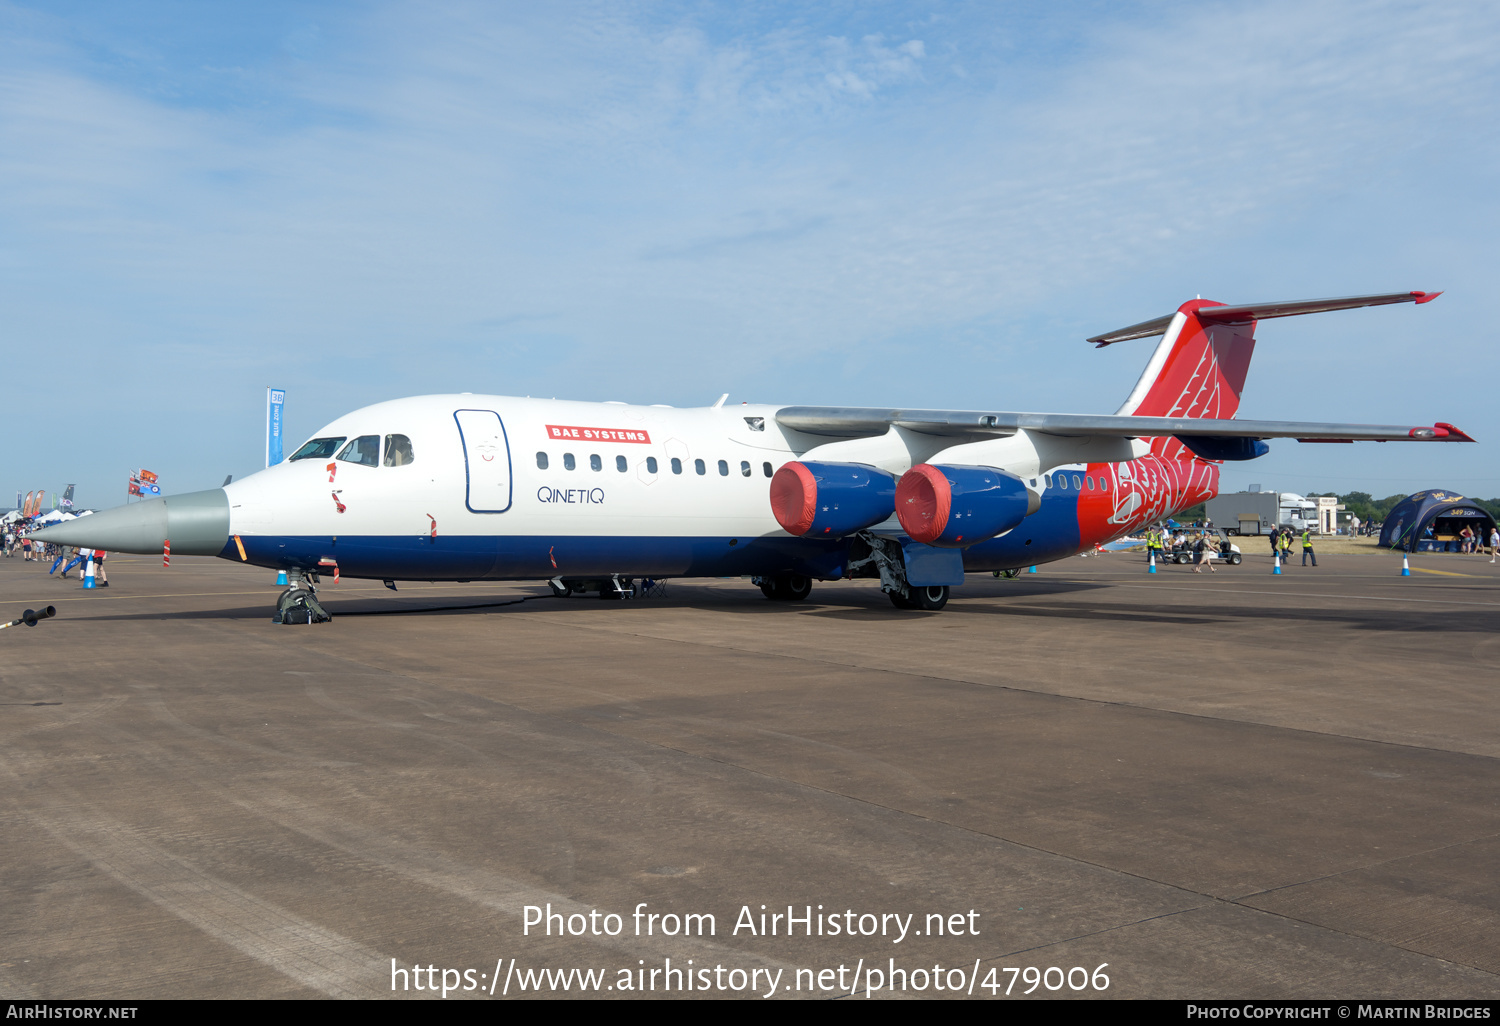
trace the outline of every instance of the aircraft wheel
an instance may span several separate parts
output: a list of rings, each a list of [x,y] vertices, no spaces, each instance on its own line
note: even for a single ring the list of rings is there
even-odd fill
[[[947,604],[949,597],[949,586],[929,586],[912,589],[912,595],[916,608],[928,611],[939,611]]]
[[[812,583],[809,578],[798,575],[789,575],[781,580],[784,589],[783,593],[786,600],[793,601],[800,601],[806,599],[811,591]]]
[[[775,601],[801,601],[809,596],[812,586],[811,580],[803,575],[785,574],[766,579],[760,586],[766,597]]]
[[[918,608],[915,602],[911,599],[896,592],[888,592],[888,596],[892,604],[899,609],[914,609]]]
[[[561,598],[570,596],[572,588],[565,584],[560,585],[554,580],[549,580],[547,583],[554,596]]]

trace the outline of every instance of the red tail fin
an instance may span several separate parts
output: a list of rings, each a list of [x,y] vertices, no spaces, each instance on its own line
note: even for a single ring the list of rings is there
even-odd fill
[[[1237,411],[1254,346],[1255,320],[1238,323],[1203,322],[1196,311],[1225,305],[1211,301],[1195,300],[1183,304],[1175,314],[1136,386],[1118,413],[1124,415],[1231,419]]]

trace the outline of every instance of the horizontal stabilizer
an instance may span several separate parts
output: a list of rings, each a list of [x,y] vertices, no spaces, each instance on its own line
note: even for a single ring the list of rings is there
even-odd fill
[[[1366,425],[1195,418],[967,411],[877,409],[822,407],[785,407],[776,413],[776,422],[784,428],[807,434],[842,437],[857,437],[881,434],[893,426],[925,434],[971,438],[1006,437],[1022,429],[1064,436],[1239,438],[1294,438],[1311,441],[1432,441],[1473,442],[1471,437],[1452,425],[1440,422],[1432,426]]]
[[[1206,323],[1248,323],[1252,321],[1281,317],[1409,302],[1419,304],[1430,302],[1442,292],[1408,291],[1395,293],[1313,300],[1272,302],[1231,306],[1219,304],[1198,307],[1195,312],[1198,319]],[[1086,340],[1100,348],[1118,342],[1164,334],[1176,314],[1170,314],[1114,331],[1091,337]]]

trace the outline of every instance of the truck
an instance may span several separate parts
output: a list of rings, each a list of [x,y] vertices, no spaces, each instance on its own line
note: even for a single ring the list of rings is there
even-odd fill
[[[1206,503],[1205,512],[1208,519],[1231,535],[1255,535],[1268,534],[1285,526],[1299,534],[1304,530],[1320,533],[1319,502],[1297,494],[1268,491],[1248,491],[1220,495]]]

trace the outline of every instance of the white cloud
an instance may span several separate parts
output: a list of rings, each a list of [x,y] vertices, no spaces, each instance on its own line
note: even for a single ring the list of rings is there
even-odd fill
[[[1146,22],[1047,23],[1065,38],[1042,47],[1034,25],[1011,26],[1004,10],[972,24],[785,24],[751,31],[723,16],[653,25],[611,8],[570,15],[477,6],[383,7],[360,21],[328,19],[283,34],[272,63],[234,65],[246,102],[201,102],[129,87],[51,38],[0,50],[0,259],[21,270],[4,295],[5,325],[135,372],[142,348],[254,381],[263,376],[348,401],[479,378],[481,388],[666,399],[711,376],[768,391],[798,365],[837,366],[842,401],[875,384],[869,401],[999,401],[1001,370],[1038,385],[1048,407],[1103,408],[1116,389],[1052,375],[1058,338],[1040,346],[1040,330],[1113,328],[1224,280],[1270,298],[1342,288],[1338,265],[1395,273],[1328,227],[1299,230],[1362,189],[1376,224],[1440,163],[1492,161],[1496,15],[1486,8],[1276,3],[1167,9]],[[1428,200],[1452,240],[1493,218],[1491,199],[1456,189]],[[947,346],[980,375],[913,359]]]

